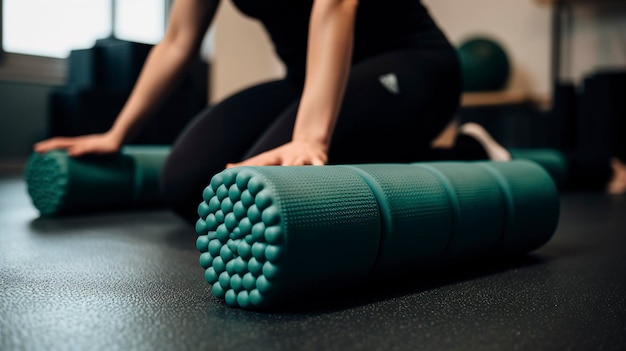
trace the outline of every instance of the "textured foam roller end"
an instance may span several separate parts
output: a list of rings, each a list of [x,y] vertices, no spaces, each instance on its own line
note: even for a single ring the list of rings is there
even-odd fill
[[[64,199],[67,192],[67,188],[69,179],[67,156],[64,151],[52,151],[45,154],[33,153],[28,161],[25,172],[25,177],[28,192],[34,205],[40,212],[43,216],[53,215],[63,210]]]
[[[281,211],[266,183],[261,177],[251,172],[225,171],[215,176],[203,194],[203,202],[197,207],[200,217],[196,225],[196,231],[199,235],[197,241],[197,247],[200,252],[200,265],[206,269],[205,278],[212,286],[212,293],[217,297],[225,300],[228,305],[246,308],[254,307],[259,308],[271,300],[276,291],[275,285],[280,285],[283,278],[280,265],[281,255],[284,250],[284,229],[282,225]]]
[[[346,281],[361,279],[366,276],[374,263],[378,246],[380,225],[375,201],[367,185],[349,170],[330,167],[288,167],[275,174],[275,167],[239,167],[217,174],[203,192],[203,201],[198,208],[199,219],[196,224],[197,239],[196,245],[201,254],[199,263],[205,270],[205,279],[212,287],[213,295],[225,301],[228,305],[248,309],[257,309],[276,304],[291,296],[301,297],[311,290],[319,291],[332,290]],[[354,217],[360,213],[362,218]]]

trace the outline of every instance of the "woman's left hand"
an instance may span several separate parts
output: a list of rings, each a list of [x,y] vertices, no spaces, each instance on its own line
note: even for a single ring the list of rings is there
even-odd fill
[[[313,165],[325,165],[327,162],[327,146],[320,144],[311,142],[297,141],[293,141],[276,148],[260,154],[238,163],[230,163],[225,167],[229,168],[239,166],[266,166],[275,165],[290,166]]]

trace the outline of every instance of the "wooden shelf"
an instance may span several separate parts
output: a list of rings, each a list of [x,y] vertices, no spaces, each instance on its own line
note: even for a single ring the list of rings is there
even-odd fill
[[[524,91],[511,89],[511,90],[484,92],[471,92],[463,93],[461,99],[461,107],[473,107],[511,105],[527,103],[531,101],[530,94]]]

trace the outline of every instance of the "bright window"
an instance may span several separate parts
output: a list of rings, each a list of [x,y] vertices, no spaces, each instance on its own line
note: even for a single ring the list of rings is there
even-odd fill
[[[166,7],[163,0],[118,0],[116,5],[115,32],[115,36],[121,39],[138,42],[154,44],[160,41],[164,34],[165,26]]]
[[[94,41],[111,35],[115,26],[115,36],[121,39],[153,44],[158,42],[163,36],[165,24],[165,0],[2,0],[3,9],[2,14],[2,43],[4,52],[61,58],[68,56],[70,50],[93,47]],[[115,18],[111,18],[113,5],[115,5]]]

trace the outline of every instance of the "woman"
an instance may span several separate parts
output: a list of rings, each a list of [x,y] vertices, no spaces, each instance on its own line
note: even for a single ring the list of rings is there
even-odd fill
[[[373,162],[410,162],[433,158],[429,144],[450,120],[458,107],[460,91],[460,72],[455,50],[418,0],[232,0],[242,12],[260,20],[270,37],[280,58],[286,66],[286,78],[245,89],[203,112],[179,137],[165,166],[162,178],[162,194],[174,211],[190,221],[197,220],[196,210],[203,189],[214,175],[225,167],[244,165],[313,165]],[[64,147],[71,156],[116,152],[120,147],[158,107],[158,102],[172,91],[192,58],[198,53],[201,41],[215,14],[219,0],[177,0],[173,6],[169,25],[162,42],[154,47],[128,101],[110,130],[103,134],[71,138],[55,138],[36,144],[35,149],[38,153]]]

